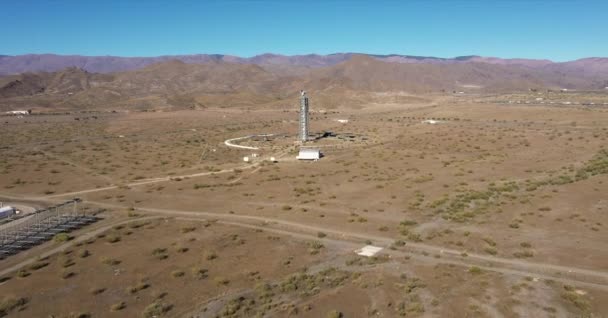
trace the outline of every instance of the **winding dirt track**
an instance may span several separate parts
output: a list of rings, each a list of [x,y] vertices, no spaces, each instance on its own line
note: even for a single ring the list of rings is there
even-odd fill
[[[27,198],[25,199],[37,199],[41,200],[48,199],[64,197],[70,197],[88,193],[99,192],[116,189],[120,187],[133,187],[150,184],[171,181],[171,180],[180,178],[182,179],[186,178],[190,178],[213,175],[214,174],[221,174],[234,172],[236,170],[240,170],[249,169],[255,167],[259,165],[259,163],[249,164],[250,165],[238,166],[238,167],[211,172],[203,172],[185,175],[177,176],[171,176],[148,179],[130,183],[123,185],[114,185],[105,187],[95,188],[85,190],[51,195],[39,197],[35,197]]]
[[[318,226],[298,223],[280,219],[248,215],[230,214],[201,211],[192,211],[139,207],[138,211],[180,218],[216,220],[229,225],[269,230],[281,234],[303,239],[321,240],[352,249],[361,247],[367,241],[372,241],[374,245],[385,247],[385,252],[395,256],[408,256],[424,257],[427,261],[431,260],[435,263],[448,263],[463,266],[476,266],[491,271],[522,276],[530,276],[577,284],[608,291],[608,272],[542,263],[530,262],[521,260],[476,254],[467,252],[467,256],[463,256],[461,251],[422,243],[408,242],[405,247],[394,250],[388,248],[394,243],[395,238],[358,233]],[[90,203],[105,207],[125,209],[127,206],[88,201]],[[319,232],[325,233],[328,237],[321,239],[316,237]],[[440,259],[434,256],[440,254]]]
[[[549,279],[562,282],[601,290],[608,291],[608,276],[607,272],[511,259],[477,254],[469,254],[465,257],[461,255],[461,251],[420,243],[408,243],[403,247],[394,250],[387,248],[394,243],[393,238],[357,233],[311,225],[307,225],[278,219],[256,216],[218,213],[199,211],[188,211],[140,207],[135,210],[154,214],[139,218],[119,221],[97,228],[80,236],[76,239],[12,266],[1,270],[0,275],[5,275],[20,269],[36,261],[38,257],[45,257],[62,251],[79,242],[84,241],[117,225],[138,221],[160,218],[169,216],[184,220],[196,221],[215,220],[223,224],[254,229],[262,229],[266,231],[305,240],[319,240],[346,250],[353,250],[362,246],[364,242],[370,240],[375,244],[386,248],[384,252],[394,257],[403,257],[407,256],[433,263],[453,264],[466,267],[477,266],[485,270],[511,275],[524,276],[532,276],[543,279]],[[89,203],[105,207],[120,208],[126,208],[126,206],[89,201]],[[327,237],[321,239],[316,236],[320,232],[326,233]],[[440,254],[440,259],[434,256]]]

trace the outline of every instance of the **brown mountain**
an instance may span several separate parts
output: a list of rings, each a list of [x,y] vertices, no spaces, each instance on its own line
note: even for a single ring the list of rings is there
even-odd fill
[[[466,88],[492,92],[526,90],[533,88],[590,88],[594,87],[594,82],[581,77],[570,77],[551,70],[531,69],[527,66],[494,64],[474,62],[466,63],[388,63],[363,55],[357,55],[350,60],[331,67],[316,70],[309,77],[306,86],[321,90],[331,87],[345,87],[353,90],[374,91],[402,91],[423,93],[441,90],[459,90]]]
[[[109,73],[140,69],[153,64],[174,60],[178,60],[190,64],[204,64],[212,62],[223,62],[258,65],[279,74],[288,74],[292,73],[305,74],[308,70],[335,65],[347,61],[356,53],[340,53],[325,55],[311,54],[290,56],[266,53],[248,58],[217,54],[205,54],[147,57],[86,56],[71,55],[33,54],[14,56],[0,55],[0,74],[8,75],[29,72],[52,72],[59,71],[68,67],[75,67],[95,73]],[[459,64],[480,63],[504,65],[514,65],[538,69],[542,68],[566,73],[583,70],[587,73],[598,73],[602,75],[608,75],[605,58],[591,58],[561,63],[557,63],[546,60],[522,59],[504,59],[491,57],[471,56],[464,56],[452,58],[443,58],[394,54],[386,55],[367,55],[381,61],[408,64]]]
[[[0,88],[0,105],[26,106],[36,108],[31,104],[37,104],[41,107],[70,108],[121,107],[134,108],[193,107],[205,107],[210,101],[216,106],[233,102],[240,105],[252,102],[268,102],[276,99],[274,92],[290,92],[294,89],[286,87],[296,79],[284,76],[280,77],[256,65],[219,62],[214,61],[204,64],[189,64],[179,61],[169,61],[150,65],[142,69],[108,74],[95,74],[74,68],[52,73],[28,73],[17,76],[10,76],[11,80]]]
[[[446,91],[506,92],[523,91],[533,88],[559,88],[598,89],[607,86],[603,68],[595,68],[595,65],[605,65],[606,59],[593,59],[559,64],[546,62],[512,61],[493,63],[474,57],[462,58],[467,62],[449,61],[419,62],[425,58],[414,58],[417,62],[385,62],[387,58],[365,55],[353,55],[348,60],[335,64],[341,57],[311,56],[303,57],[304,61],[295,61],[276,56],[264,56],[266,66],[244,63],[231,63],[223,61],[225,56],[202,63],[189,64],[179,60],[173,60],[149,65],[140,69],[104,74],[91,73],[78,68],[68,68],[57,72],[27,73],[0,78],[0,107],[55,108],[75,109],[98,108],[197,108],[211,106],[225,107],[229,106],[280,105],[286,98],[295,96],[300,88],[314,90],[330,104],[338,106],[353,100],[366,102],[365,92],[424,93]],[[317,59],[314,67],[305,66],[307,59]],[[321,66],[324,62],[330,66]]]
[[[59,72],[49,73],[26,73],[16,76],[6,77],[10,80],[0,87],[0,97],[7,98],[21,96],[30,96],[44,94],[71,94],[88,89],[97,85],[111,81],[113,77],[109,75],[90,73],[80,69],[74,68],[68,68]]]

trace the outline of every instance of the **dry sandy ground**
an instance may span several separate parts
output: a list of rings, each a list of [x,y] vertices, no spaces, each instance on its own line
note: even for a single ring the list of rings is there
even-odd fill
[[[257,226],[265,219],[280,220],[288,233],[276,243],[247,237],[243,257],[253,257],[265,249],[269,259],[286,258],[279,246],[289,243],[305,247],[320,231],[336,240],[336,253],[324,253],[293,262],[294,267],[317,266],[304,281],[333,266],[338,269],[326,275],[340,281],[321,285],[311,296],[271,289],[272,294],[282,294],[266,312],[272,316],[324,317],[331,310],[341,311],[345,317],[415,315],[440,316],[537,317],[601,316],[608,311],[607,247],[608,109],[601,107],[497,104],[486,102],[438,99],[430,104],[374,105],[358,110],[341,109],[312,115],[312,130],[355,134],[353,141],[330,137],[312,144],[321,148],[326,156],[318,162],[295,162],[296,148],[289,138],[250,142],[262,147],[259,160],[245,164],[241,159],[252,152],[224,147],[224,139],[263,133],[295,135],[297,114],[292,111],[268,110],[242,112],[224,109],[157,113],[44,116],[6,119],[9,134],[1,134],[0,146],[12,155],[1,159],[0,194],[15,198],[58,200],[78,196],[89,202],[110,207],[110,215],[124,215],[132,207],[140,214],[191,215],[210,213],[228,216],[256,216],[260,220],[240,219]],[[169,267],[178,265],[177,259],[195,253],[173,254],[171,245],[183,234],[168,237],[158,226],[139,242],[151,242],[147,250],[135,241],[140,230],[125,236],[116,246],[99,239],[91,246],[92,256],[76,262],[75,267],[86,261],[94,272],[110,268],[99,263],[97,253],[120,259],[135,249],[142,254],[137,259],[123,262],[138,272],[165,270],[149,288],[132,296],[117,292],[115,299],[101,294],[90,299],[105,299],[98,305],[73,306],[73,301],[62,295],[57,314],[86,310],[100,317],[125,296],[126,308],[111,315],[138,314],[155,299],[149,293],[159,284],[172,284]],[[231,277],[227,287],[180,291],[178,286],[162,287],[173,307],[166,315],[179,316],[185,313],[213,317],[230,305],[234,316],[253,316],[262,306],[254,285],[247,285],[245,277],[232,277],[223,265],[217,275]],[[402,240],[412,249],[398,247],[387,259],[376,260],[371,264],[349,265],[353,241],[341,240],[338,233],[351,233],[388,242]],[[75,282],[75,291],[90,288],[79,283],[85,272],[63,281],[58,267],[60,255],[48,265],[24,279],[13,278],[1,287],[36,282],[35,278],[54,275],[45,288],[55,288],[65,282]],[[523,265],[518,273],[472,268],[488,265],[479,260],[484,256],[510,262],[532,263],[528,278]],[[297,270],[271,266],[262,280],[277,284]],[[32,297],[23,313],[44,310],[42,299]],[[424,246],[460,252],[462,260],[432,252]],[[169,259],[157,260],[149,254],[155,248],[169,248]],[[207,237],[222,256],[222,232]],[[570,282],[560,281],[552,266],[561,266]],[[255,235],[255,230],[225,227],[242,236]],[[139,276],[125,272],[131,285],[152,275]],[[283,155],[276,164],[261,161],[266,157]],[[289,237],[289,232],[307,232],[308,238]],[[434,126],[420,121],[432,118],[441,121]],[[241,293],[233,298],[221,288]],[[350,119],[345,125],[335,119]],[[596,286],[585,284],[595,279]]]

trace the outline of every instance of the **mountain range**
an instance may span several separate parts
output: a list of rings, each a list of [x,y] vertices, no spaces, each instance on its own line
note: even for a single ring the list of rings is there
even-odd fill
[[[532,89],[569,89],[602,90],[608,86],[608,58],[589,58],[569,62],[557,63],[545,60],[488,58],[476,56],[441,58],[398,55],[379,55],[341,53],[326,55],[307,55],[287,56],[268,54],[247,58],[224,55],[190,55],[147,58],[97,57],[44,55],[0,56],[0,71],[6,75],[0,77],[0,109],[28,108],[67,109],[120,108],[125,109],[174,108],[191,108],[264,105],[279,106],[291,101],[301,88],[313,91],[317,101],[329,108],[370,102],[368,93],[381,92],[396,92],[400,94],[422,94],[458,91],[485,92],[502,92],[525,91]]]
[[[215,54],[205,54],[146,57],[92,56],[70,55],[40,54],[15,55],[17,56],[0,55],[0,75],[9,75],[30,72],[54,72],[70,67],[76,67],[93,73],[111,73],[139,69],[152,64],[175,60],[190,64],[202,64],[212,62],[224,62],[244,64],[253,64],[265,67],[278,66],[284,65],[308,68],[315,68],[331,66],[347,61],[354,56],[366,55],[377,60],[387,62],[413,64],[459,64],[482,63],[500,65],[514,65],[538,69],[567,70],[571,71],[608,72],[608,58],[587,58],[565,62],[553,62],[549,60],[527,59],[520,58],[510,59],[477,56],[473,55],[450,58],[443,58],[392,54],[388,55],[382,55],[351,53],[338,53],[325,55],[311,54],[290,56],[266,53],[247,58],[229,55]]]

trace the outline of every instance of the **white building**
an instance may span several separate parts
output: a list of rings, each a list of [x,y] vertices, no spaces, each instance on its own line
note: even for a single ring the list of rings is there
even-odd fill
[[[16,209],[10,206],[3,206],[5,207],[0,207],[0,219],[6,218],[14,215],[15,213],[16,215]]]
[[[428,119],[430,120],[425,120],[420,123],[431,124],[436,124],[440,122],[436,120],[434,120]]]
[[[296,159],[301,160],[312,160],[316,161],[320,159],[321,155],[321,153],[319,149],[305,148],[301,148],[303,149],[300,149],[299,153]]]
[[[14,111],[10,111],[6,112],[6,114],[11,115],[27,115],[31,114],[31,110],[16,110]]]

